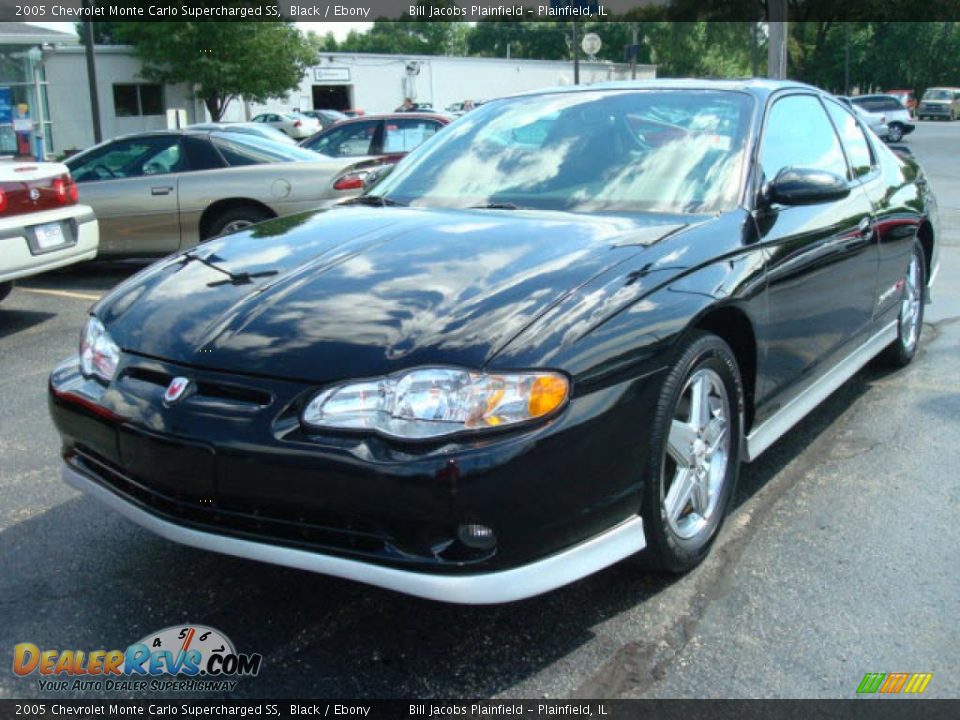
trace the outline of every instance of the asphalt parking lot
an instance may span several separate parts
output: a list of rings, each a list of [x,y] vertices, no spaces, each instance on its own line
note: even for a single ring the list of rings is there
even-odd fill
[[[0,647],[0,697],[42,697],[36,678],[18,678],[10,671],[13,645],[28,641],[47,648],[120,649],[153,631],[187,621],[216,627],[231,638],[239,651],[263,653],[263,670],[237,687],[238,697],[851,697],[866,672],[931,672],[926,697],[960,697],[960,552],[960,444],[960,281],[960,123],[924,122],[906,142],[926,169],[941,206],[941,267],[918,358],[900,373],[869,365],[742,474],[734,511],[709,561],[682,579],[652,574],[632,560],[539,598],[497,607],[448,606],[320,576],[202,552],[167,542],[130,523],[60,483],[57,436],[46,414],[46,375],[59,360],[75,351],[81,322],[91,302],[144,263],[96,263],[24,281],[0,307]],[[93,697],[98,694],[66,692],[57,697]]]

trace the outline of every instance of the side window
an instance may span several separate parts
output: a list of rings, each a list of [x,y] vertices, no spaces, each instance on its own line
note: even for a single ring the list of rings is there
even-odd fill
[[[149,137],[132,138],[115,142],[73,163],[67,163],[76,182],[83,182],[121,178],[126,178],[181,171],[187,166],[182,157],[178,137]]]
[[[217,152],[207,137],[197,137],[188,135],[183,137],[182,144],[191,170],[204,170],[221,168],[227,165]]]
[[[846,178],[848,170],[838,137],[820,101],[812,95],[792,95],[776,101],[769,113],[760,154],[760,165],[766,180],[770,181],[783,169],[789,167],[799,167],[825,170]]]
[[[368,155],[371,151],[371,146],[380,120],[359,122],[336,126],[306,146],[312,150],[321,154],[334,157],[343,156],[347,157]]]
[[[826,104],[829,113],[839,133],[852,167],[852,177],[859,177],[867,174],[875,164],[875,159],[869,142],[862,128],[851,113],[837,104],[829,101]]]
[[[412,119],[386,120],[383,147],[383,153],[410,152],[439,130],[440,124],[430,120]]]

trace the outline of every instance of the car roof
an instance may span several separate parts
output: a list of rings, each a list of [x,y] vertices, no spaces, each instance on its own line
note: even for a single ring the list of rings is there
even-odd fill
[[[430,119],[448,122],[452,119],[443,113],[434,112],[430,112],[408,111],[410,112],[397,112],[391,113],[371,114],[355,117],[350,117],[337,124],[338,127],[350,123],[355,123],[361,121],[389,119]]]
[[[518,93],[509,97],[531,96],[544,94],[586,92],[597,90],[709,90],[745,92],[761,98],[765,98],[777,91],[791,89],[801,89],[826,95],[830,95],[817,87],[796,81],[755,78],[727,79],[722,80],[708,79],[659,79],[641,80],[611,81],[587,85],[562,86]]]

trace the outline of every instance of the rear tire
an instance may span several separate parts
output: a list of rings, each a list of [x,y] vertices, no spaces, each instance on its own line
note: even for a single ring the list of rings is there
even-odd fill
[[[896,368],[902,368],[909,364],[915,356],[922,330],[926,281],[926,267],[924,250],[919,240],[915,239],[906,271],[903,278],[904,284],[897,323],[897,339],[881,352],[880,358],[883,363]]]
[[[13,281],[8,281],[0,284],[0,302],[4,299],[9,295],[13,288]]]
[[[904,130],[902,124],[898,123],[894,123],[889,126],[888,141],[894,143],[900,142],[904,134]]]
[[[729,346],[716,335],[698,331],[686,340],[676,353],[674,363],[663,384],[654,420],[642,506],[642,513],[651,564],[662,570],[681,573],[693,568],[705,558],[721,526],[732,496],[739,472],[744,400],[743,386],[735,357]]]
[[[203,240],[207,240],[237,232],[245,228],[273,217],[270,213],[260,208],[250,205],[241,205],[227,209],[214,218],[208,227],[208,231]]]

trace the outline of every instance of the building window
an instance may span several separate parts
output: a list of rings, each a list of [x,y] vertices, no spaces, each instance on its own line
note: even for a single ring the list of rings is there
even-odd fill
[[[113,90],[115,113],[117,117],[145,116],[150,115],[162,115],[165,111],[162,86],[158,84],[113,84]]]

